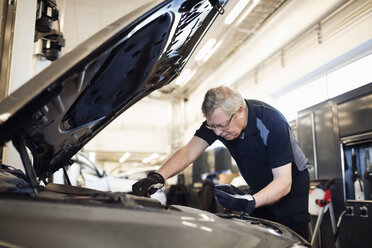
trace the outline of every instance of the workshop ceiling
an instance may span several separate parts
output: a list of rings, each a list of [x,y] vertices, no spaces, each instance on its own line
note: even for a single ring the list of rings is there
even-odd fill
[[[163,93],[170,94],[175,97],[181,97],[186,98],[195,90],[199,87],[206,78],[214,72],[218,70],[222,63],[232,55],[258,31],[268,18],[286,2],[286,0],[256,0],[246,1],[247,3],[236,18],[233,23],[226,25],[226,19],[239,2],[244,2],[244,1],[230,0],[229,4],[226,6],[225,13],[221,16],[219,16],[215,23],[202,41],[185,68],[187,69],[186,74],[191,72],[192,76],[188,82],[181,86],[173,83],[159,90]],[[216,40],[212,49],[216,49],[210,57],[206,61],[202,61],[203,58],[197,62],[196,57],[201,49],[212,39]]]
[[[225,9],[223,15],[219,16],[205,36],[184,69],[182,76],[192,76],[187,83],[179,85],[177,80],[169,85],[160,89],[160,97],[171,96],[169,97],[186,98],[201,85],[204,80],[210,75],[218,70],[222,63],[231,56],[256,33],[269,17],[283,5],[288,0],[230,0]],[[140,0],[132,1],[112,0],[108,1],[94,0],[57,0],[59,8],[64,9],[63,31],[67,42],[66,47],[63,52],[67,52],[75,46],[108,24],[152,0]],[[211,40],[215,40],[212,50],[214,51],[207,60],[204,56],[198,61],[195,60],[199,52],[207,43],[211,44]],[[235,9],[240,9],[237,16],[231,23],[227,24],[226,20]]]

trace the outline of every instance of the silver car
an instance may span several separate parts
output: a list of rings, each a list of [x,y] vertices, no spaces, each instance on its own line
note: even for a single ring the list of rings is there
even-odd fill
[[[218,15],[222,13],[227,0],[168,0],[160,3],[150,4],[113,23],[67,54],[63,56],[0,103],[0,145],[12,142],[17,149],[24,165],[24,172],[1,164],[0,173],[0,247],[196,247],[308,247],[308,243],[288,228],[279,224],[241,214],[224,214],[218,215],[185,206],[167,206],[154,199],[138,197],[121,192],[110,192],[50,183],[48,179],[58,170],[70,165],[71,159],[82,147],[120,114],[151,92],[169,83],[179,75],[200,40]]]

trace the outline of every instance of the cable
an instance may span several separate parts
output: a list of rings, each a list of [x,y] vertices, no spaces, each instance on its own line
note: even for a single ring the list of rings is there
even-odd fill
[[[339,217],[337,223],[336,227],[336,231],[334,235],[334,242],[336,242],[338,236],[339,230],[343,217],[346,213],[351,214],[351,211],[353,211],[349,208],[348,208],[342,212]]]

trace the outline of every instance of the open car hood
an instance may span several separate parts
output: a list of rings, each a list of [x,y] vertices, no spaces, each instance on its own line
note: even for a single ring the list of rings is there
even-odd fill
[[[169,83],[178,76],[201,39],[217,16],[222,13],[227,0],[170,0],[159,3],[148,4],[111,24],[67,54],[63,56],[46,69],[30,80],[0,103],[0,146],[11,140],[20,153],[27,173],[40,180],[47,178],[60,168],[70,164],[70,158],[109,123],[136,102],[153,91]],[[28,157],[26,147],[32,152],[32,160]]]

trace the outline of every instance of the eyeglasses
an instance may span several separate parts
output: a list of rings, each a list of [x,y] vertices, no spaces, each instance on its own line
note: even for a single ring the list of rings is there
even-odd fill
[[[224,131],[228,129],[233,117],[235,114],[236,113],[232,114],[228,122],[226,123],[228,124],[222,125],[212,125],[206,124],[205,126],[209,129],[214,130],[218,129],[222,131]]]

